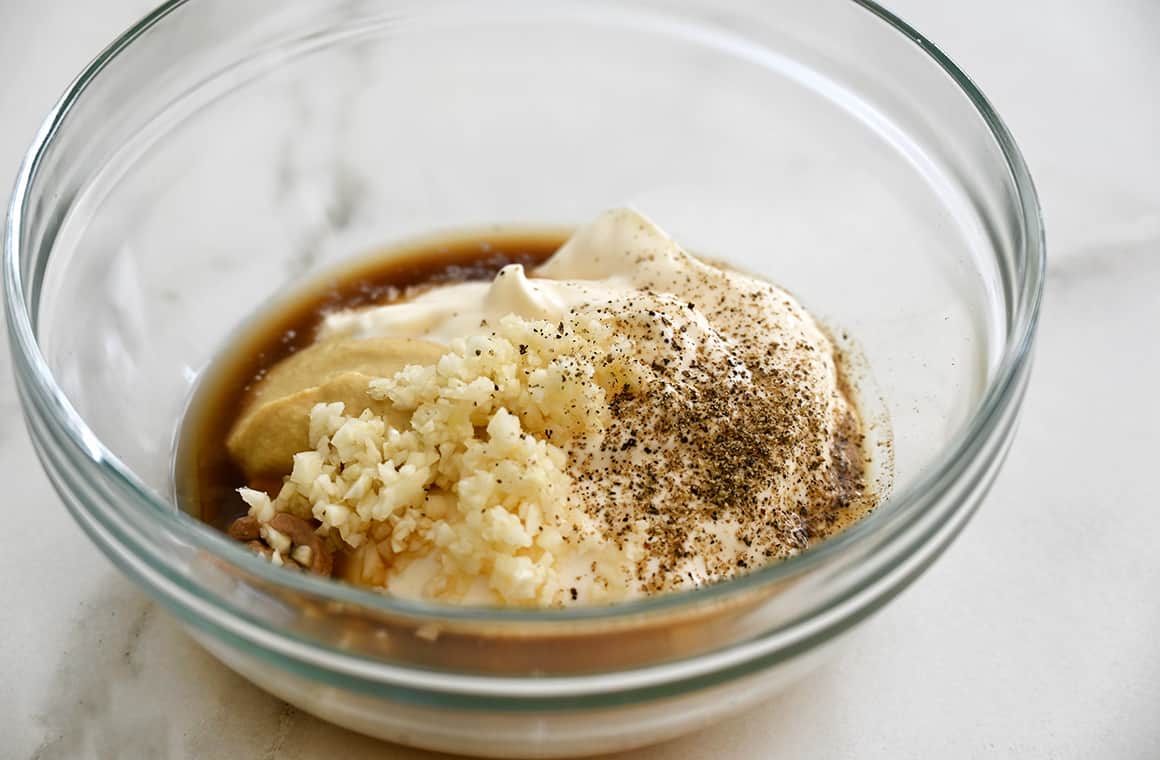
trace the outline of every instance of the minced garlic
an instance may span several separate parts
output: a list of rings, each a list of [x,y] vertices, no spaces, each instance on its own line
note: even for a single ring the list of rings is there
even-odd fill
[[[626,587],[628,566],[624,555],[602,539],[601,529],[573,498],[564,447],[600,433],[609,423],[608,390],[637,386],[641,372],[631,343],[597,320],[577,318],[554,324],[509,315],[489,332],[453,342],[450,351],[432,366],[411,365],[391,377],[371,381],[368,394],[410,415],[409,429],[399,431],[369,409],[356,416],[345,415],[342,403],[316,404],[310,412],[309,439],[313,449],[295,454],[291,472],[275,500],[254,489],[241,490],[253,516],[263,522],[279,511],[317,519],[323,535],[334,533],[353,550],[354,580],[386,588],[417,559],[433,556],[438,559],[422,590],[428,597],[458,599],[470,594],[476,578],[485,578],[489,589],[501,603],[548,605],[582,594],[589,599],[606,598],[608,586]],[[562,575],[556,561],[566,543],[570,555],[584,557],[589,579]]]

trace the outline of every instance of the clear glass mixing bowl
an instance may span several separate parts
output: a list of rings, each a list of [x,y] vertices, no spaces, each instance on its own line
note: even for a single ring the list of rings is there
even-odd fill
[[[1010,441],[1026,381],[1045,266],[1040,217],[1027,168],[998,117],[966,77],[925,39],[871,2],[651,0],[636,2],[515,1],[197,0],[165,4],[115,42],[73,84],[49,117],[23,163],[9,212],[3,255],[7,313],[19,389],[34,443],[64,503],[96,544],[225,663],[295,705],[358,731],[426,747],[500,756],[550,756],[624,748],[681,733],[756,701],[801,673],[843,635],[920,575],[961,529],[990,485]],[[833,328],[849,332],[872,371],[862,393],[894,431],[894,492],[870,518],[803,555],[727,583],[608,608],[542,611],[460,608],[408,602],[276,568],[178,511],[171,494],[173,438],[192,385],[233,328],[289,282],[383,244],[435,230],[492,223],[575,224],[623,202],[637,205],[691,250],[722,259],[786,285]]]

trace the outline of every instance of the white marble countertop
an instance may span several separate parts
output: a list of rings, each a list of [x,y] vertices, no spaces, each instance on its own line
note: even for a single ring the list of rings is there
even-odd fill
[[[1050,274],[1035,371],[1018,438],[988,501],[957,543],[920,581],[869,623],[836,660],[776,701],[690,737],[625,758],[914,757],[1157,758],[1160,751],[1160,509],[1154,475],[1160,450],[1160,353],[1155,346],[1160,314],[1160,3],[1155,0],[976,2],[897,0],[889,4],[951,54],[989,95],[1025,151],[1042,195],[1048,227]],[[264,757],[290,760],[329,757],[435,757],[366,739],[319,722],[267,696],[217,664],[111,566],[71,521],[42,474],[22,425],[5,345],[0,348],[0,474],[17,488],[6,500],[11,538],[0,556],[3,608],[0,645],[0,758]],[[0,177],[6,187],[43,113],[87,59],[151,4],[146,0],[0,0]]]

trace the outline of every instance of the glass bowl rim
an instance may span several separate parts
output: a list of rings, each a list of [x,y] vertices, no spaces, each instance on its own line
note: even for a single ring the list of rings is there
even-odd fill
[[[260,559],[215,530],[190,521],[149,490],[99,439],[73,407],[56,383],[38,344],[21,271],[22,221],[32,197],[41,160],[77,100],[113,59],[167,16],[193,0],[167,0],[127,30],[99,54],[69,86],[45,119],[21,164],[8,211],[3,243],[5,304],[11,344],[18,371],[25,370],[25,391],[49,409],[48,419],[74,454],[87,459],[134,501],[133,508],[144,508],[185,540],[271,585],[408,618],[530,624],[612,619],[692,606],[771,584],[806,571],[876,534],[893,544],[907,529],[898,516],[923,511],[940,497],[947,485],[957,481],[1005,411],[1014,403],[1019,378],[1028,362],[1042,297],[1046,260],[1043,224],[1036,191],[1025,162],[1011,134],[981,91],[941,50],[899,18],[871,0],[846,0],[880,19],[911,44],[917,45],[966,96],[989,130],[989,138],[998,146],[1016,190],[1021,234],[1015,253],[1015,287],[1004,293],[1011,316],[1001,357],[972,416],[906,488],[890,497],[893,521],[862,521],[802,554],[720,583],[610,605],[556,609],[521,609],[466,606],[395,598],[328,579],[287,572]]]

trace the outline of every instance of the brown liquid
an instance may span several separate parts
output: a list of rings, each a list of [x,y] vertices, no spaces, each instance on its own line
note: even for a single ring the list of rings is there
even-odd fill
[[[567,231],[484,233],[432,240],[403,248],[383,251],[365,264],[326,277],[285,302],[264,311],[260,318],[233,338],[219,360],[207,372],[191,402],[178,447],[176,463],[177,498],[185,511],[222,530],[247,510],[236,489],[244,484],[276,494],[281,483],[249,483],[228,453],[225,440],[251,397],[251,389],[274,364],[314,342],[319,325],[328,313],[354,308],[385,304],[412,296],[419,290],[455,282],[489,280],[505,265],[516,263],[532,268],[550,257],[567,238]]]
[[[276,363],[313,342],[320,324],[329,312],[402,300],[427,287],[457,282],[488,279],[510,262],[533,266],[549,258],[568,237],[568,230],[528,232],[498,231],[436,240],[383,251],[365,263],[340,272],[330,272],[297,293],[268,306],[251,322],[231,337],[198,386],[184,423],[175,462],[179,502],[187,512],[222,530],[247,510],[236,491],[246,480],[229,455],[225,440],[250,399],[255,384]],[[751,633],[748,614],[797,581],[790,579],[718,596],[706,602],[606,621],[595,619],[530,625],[523,621],[497,622],[452,618],[438,621],[316,597],[265,584],[235,566],[219,566],[297,613],[296,622],[321,638],[341,637],[343,647],[425,667],[492,674],[574,674],[647,665],[696,655]],[[835,441],[850,463],[860,463],[863,456],[860,439],[852,436]],[[865,515],[865,510],[850,510],[844,524]],[[249,485],[276,493],[280,483]],[[854,399],[843,372],[843,393]]]

